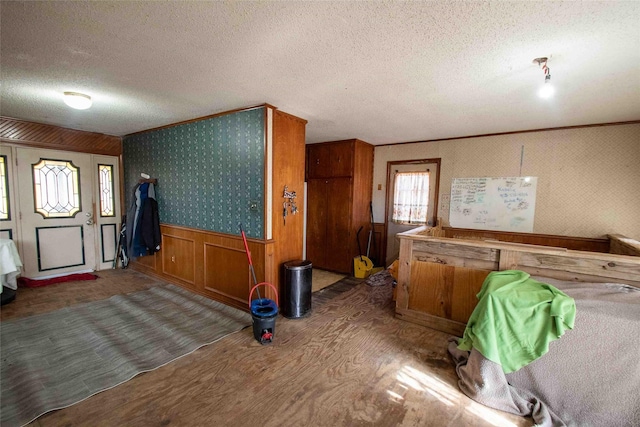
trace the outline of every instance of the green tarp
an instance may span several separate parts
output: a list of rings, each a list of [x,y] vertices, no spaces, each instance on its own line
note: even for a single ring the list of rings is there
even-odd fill
[[[528,273],[516,270],[495,271],[488,275],[477,297],[479,301],[470,318],[463,336],[458,345],[458,349],[470,351],[472,347],[477,349],[484,357],[502,366],[505,373],[514,372],[548,352],[549,343],[561,337],[567,329],[573,329],[576,310],[574,300],[553,286],[531,279]]]

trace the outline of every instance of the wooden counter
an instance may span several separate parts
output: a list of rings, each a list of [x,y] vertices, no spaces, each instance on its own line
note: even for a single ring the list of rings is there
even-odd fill
[[[626,283],[640,288],[640,257],[605,253],[570,250],[563,248],[487,240],[467,240],[423,235],[427,227],[420,227],[397,236],[400,240],[400,250],[396,310],[396,317],[449,333],[462,336],[467,321],[477,302],[476,296],[486,276],[492,271],[516,269],[525,271],[533,275],[580,282],[607,282]]]

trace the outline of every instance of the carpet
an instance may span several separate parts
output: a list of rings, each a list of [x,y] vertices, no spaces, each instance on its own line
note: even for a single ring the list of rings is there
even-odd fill
[[[126,295],[118,295],[105,300],[76,305],[49,313],[1,323],[0,424],[7,427],[24,425],[47,412],[69,406],[126,381],[143,372],[153,370],[252,324],[250,314],[189,292],[173,285],[165,284],[147,290]]]
[[[72,281],[95,280],[99,277],[97,275],[90,273],[77,273],[75,274],[65,275],[47,279],[32,279],[24,277],[19,277],[17,280],[19,286],[33,288],[47,286],[53,284]]]
[[[337,282],[346,276],[343,274],[339,274],[315,268],[312,268],[312,292],[316,292],[325,288]]]

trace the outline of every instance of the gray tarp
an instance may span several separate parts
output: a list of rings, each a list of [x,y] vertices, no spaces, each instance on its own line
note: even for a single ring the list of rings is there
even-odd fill
[[[575,299],[577,311],[575,327],[558,340],[551,343],[549,352],[520,370],[505,375],[500,365],[491,362],[474,349],[470,352],[458,350],[454,341],[449,344],[449,351],[457,363],[460,389],[471,398],[490,407],[525,416],[531,416],[539,426],[640,426],[640,289],[626,285],[614,284],[563,282],[538,276],[536,280],[552,284]]]

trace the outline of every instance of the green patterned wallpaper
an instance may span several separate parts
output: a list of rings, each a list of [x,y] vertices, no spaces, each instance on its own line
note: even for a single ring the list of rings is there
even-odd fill
[[[264,108],[258,108],[125,137],[123,143],[123,156],[127,210],[131,202],[133,188],[143,172],[158,179],[157,198],[161,223],[171,224],[232,234],[239,234],[238,225],[241,221],[248,236],[262,239],[264,235],[264,211],[265,139]],[[249,210],[252,202],[257,203],[257,209]]]

